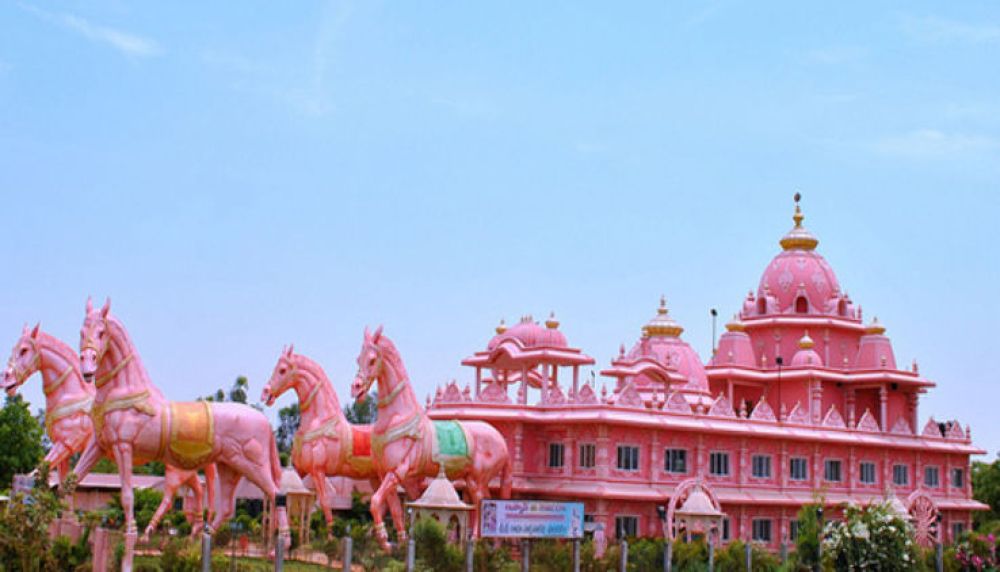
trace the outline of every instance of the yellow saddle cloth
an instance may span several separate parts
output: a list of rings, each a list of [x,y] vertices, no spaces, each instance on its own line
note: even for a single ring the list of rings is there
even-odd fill
[[[214,423],[212,410],[209,402],[170,402],[171,422],[169,440],[169,448],[178,466],[188,470],[200,467],[212,453],[214,440]]]

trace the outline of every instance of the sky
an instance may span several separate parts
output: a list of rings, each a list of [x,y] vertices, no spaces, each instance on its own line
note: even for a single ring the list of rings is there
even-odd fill
[[[995,345],[1000,267],[995,241],[1000,210],[1000,6],[992,2],[772,3],[731,2],[531,3],[244,2],[239,4],[23,1],[0,3],[0,261],[0,350],[6,353],[28,321],[76,346],[86,298],[112,298],[112,311],[126,324],[154,382],[173,400],[194,399],[247,375],[255,401],[285,343],[320,362],[345,401],[365,326],[382,325],[401,351],[420,397],[451,379],[473,380],[459,360],[486,346],[499,320],[555,313],[570,342],[606,365],[621,343],[633,344],[663,294],[690,343],[706,358],[711,350],[710,307],[726,318],[736,312],[791,226],[792,194],[801,191],[806,223],[850,296],[886,325],[901,365],[917,358],[921,373],[939,384],[921,402],[920,415],[971,423],[975,443],[993,455],[1000,446]],[[37,407],[43,404],[37,376],[23,391]]]

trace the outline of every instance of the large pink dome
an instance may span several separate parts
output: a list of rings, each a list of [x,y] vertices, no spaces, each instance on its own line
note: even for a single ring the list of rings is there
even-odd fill
[[[765,269],[759,283],[755,299],[751,297],[744,306],[743,317],[793,313],[831,315],[854,318],[853,305],[841,289],[833,269],[815,249],[819,240],[801,224],[804,218],[797,203],[793,218],[795,226],[779,241],[783,250],[775,256]]]

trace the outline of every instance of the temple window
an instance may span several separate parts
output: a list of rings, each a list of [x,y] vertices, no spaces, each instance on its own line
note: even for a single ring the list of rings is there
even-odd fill
[[[790,459],[789,472],[789,479],[795,481],[806,481],[808,478],[808,460],[803,457],[794,457]]]
[[[682,474],[687,472],[686,465],[686,455],[687,451],[684,449],[666,449],[664,453],[664,471],[670,473],[678,473]]]
[[[754,455],[752,458],[752,476],[756,478],[771,478],[771,456],[767,455]]]
[[[925,467],[925,486],[930,487],[939,487],[939,471],[938,467],[934,466]]]
[[[722,519],[722,526],[721,537],[722,541],[729,541],[731,534],[731,525],[729,516]]]
[[[952,542],[957,542],[960,536],[964,533],[965,529],[965,523],[961,522],[952,522]]]
[[[634,537],[638,535],[639,525],[639,518],[636,516],[616,516],[615,522],[616,538]]]
[[[799,296],[795,302],[795,312],[804,314],[809,312],[809,308],[808,301],[805,296]]]
[[[964,470],[960,468],[953,468],[951,472],[951,486],[954,488],[964,488]]]
[[[859,479],[862,484],[876,484],[876,465],[872,462],[860,462]]]
[[[847,305],[846,300],[842,299],[838,302],[838,315],[842,316],[846,316],[847,314]]]
[[[767,300],[765,296],[761,296],[757,302],[757,310],[758,314],[762,314],[762,315],[767,313]]]
[[[841,482],[842,478],[842,464],[840,460],[834,459],[826,459],[824,465],[824,477],[827,482]]]
[[[564,445],[561,443],[550,443],[549,447],[548,468],[562,468],[564,463]]]
[[[712,452],[710,455],[710,474],[716,476],[728,476],[730,473],[729,464],[729,454],[725,452]]]
[[[584,443],[579,445],[579,467],[586,469],[593,468],[595,467],[596,453],[596,445],[593,443]]]
[[[639,447],[637,446],[622,445],[617,448],[617,469],[625,471],[639,471]]]
[[[909,486],[908,466],[903,464],[897,464],[893,466],[893,484],[896,486]]]
[[[799,521],[794,519],[789,521],[789,540],[793,542],[797,541],[799,534]]]
[[[769,519],[752,519],[752,540],[756,542],[770,543],[772,539],[772,521]]]

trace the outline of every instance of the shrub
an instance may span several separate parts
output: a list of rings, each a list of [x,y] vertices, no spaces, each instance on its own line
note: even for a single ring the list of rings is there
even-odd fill
[[[846,506],[843,521],[831,521],[824,527],[823,552],[824,560],[832,564],[836,570],[879,570],[888,572],[913,570],[917,566],[919,555],[913,536],[912,525],[891,510],[888,504],[875,504],[863,509],[853,505]]]
[[[745,551],[746,545],[742,541],[736,540],[717,552],[715,558],[716,570],[720,572],[745,572]],[[778,557],[756,545],[751,545],[752,572],[776,572],[782,567]]]
[[[419,563],[426,568],[440,572],[460,572],[463,568],[464,560],[461,547],[448,543],[444,526],[436,520],[428,518],[421,518],[413,525],[413,532],[416,548],[416,557]]]

